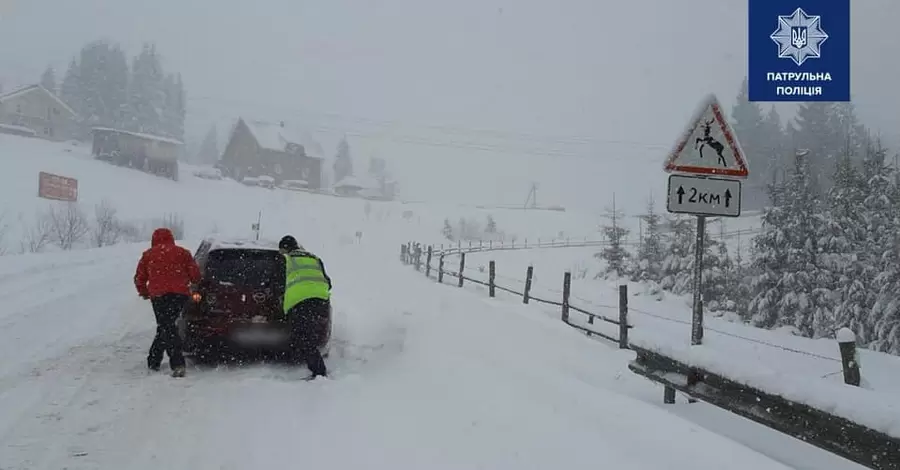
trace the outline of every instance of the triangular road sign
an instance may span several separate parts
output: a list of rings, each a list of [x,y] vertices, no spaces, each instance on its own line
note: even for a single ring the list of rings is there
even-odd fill
[[[710,94],[702,101],[700,106],[693,116],[681,137],[677,142],[666,160],[665,169],[667,173],[683,173],[699,175],[726,176],[743,180],[749,176],[747,161],[733,130],[722,112],[721,107],[715,95]]]

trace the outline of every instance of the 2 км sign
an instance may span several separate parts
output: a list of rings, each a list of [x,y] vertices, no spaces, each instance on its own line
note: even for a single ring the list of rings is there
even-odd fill
[[[749,11],[748,38],[748,88],[750,101],[786,102],[820,101],[831,102],[850,102],[850,0],[748,0]]]
[[[77,201],[78,193],[78,183],[77,179],[62,176],[44,172],[39,172],[39,187],[38,196],[43,198],[64,201]]]

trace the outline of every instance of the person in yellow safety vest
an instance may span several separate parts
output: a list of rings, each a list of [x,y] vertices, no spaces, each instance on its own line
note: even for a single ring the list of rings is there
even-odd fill
[[[311,373],[310,379],[320,376],[327,376],[327,369],[319,347],[325,338],[331,307],[330,303],[331,279],[327,274],[322,260],[302,247],[292,235],[285,235],[279,243],[279,249],[285,261],[285,277],[283,301],[283,309],[291,328],[291,339],[290,344],[292,359],[298,363],[305,362]]]

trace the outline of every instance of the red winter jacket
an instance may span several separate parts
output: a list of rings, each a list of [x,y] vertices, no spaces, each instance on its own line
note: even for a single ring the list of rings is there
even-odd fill
[[[166,228],[157,228],[152,235],[151,248],[144,252],[137,266],[134,280],[137,291],[142,296],[157,297],[169,293],[191,295],[190,283],[198,283],[201,279],[200,270],[189,251],[176,245],[172,232]]]

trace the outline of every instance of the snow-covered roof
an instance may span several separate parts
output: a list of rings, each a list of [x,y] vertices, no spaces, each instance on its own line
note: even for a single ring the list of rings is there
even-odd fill
[[[11,131],[15,131],[30,134],[36,134],[36,131],[28,127],[23,126],[13,125],[4,124],[0,123],[0,129],[3,129]]]
[[[184,145],[184,143],[176,139],[166,137],[143,133],[128,131],[119,129],[100,127],[94,127],[91,131],[96,131],[109,132],[129,135],[148,140],[152,140],[160,142],[169,143],[175,145]]]
[[[324,158],[324,152],[322,147],[318,142],[314,140],[309,132],[282,125],[281,123],[273,123],[265,121],[244,119],[244,122],[247,126],[261,148],[274,151],[284,152],[289,144],[297,144],[302,146],[307,156],[318,158]]]
[[[219,250],[251,249],[266,250],[278,250],[278,242],[272,240],[236,239],[212,239],[211,241],[210,251]]]
[[[2,102],[28,93],[36,91],[45,93],[55,100],[61,107],[73,116],[78,115],[75,111],[54,93],[48,90],[39,84],[35,84],[20,88],[4,94],[0,94],[0,102]]]

